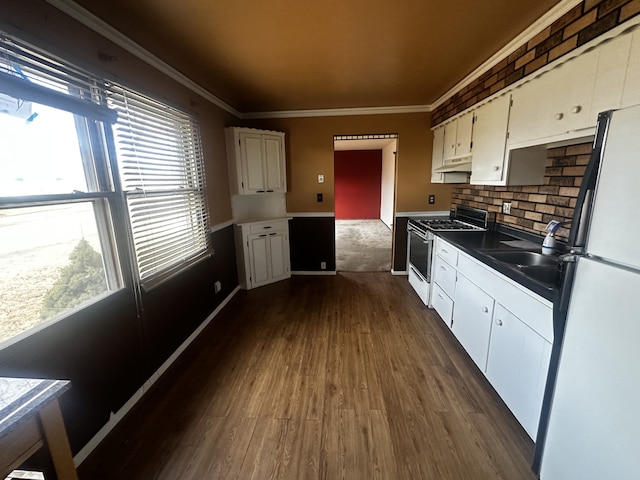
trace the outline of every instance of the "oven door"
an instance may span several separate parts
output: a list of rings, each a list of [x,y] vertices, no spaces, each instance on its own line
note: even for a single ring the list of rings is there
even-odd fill
[[[410,268],[413,267],[423,278],[428,283],[430,283],[431,278],[431,267],[433,243],[433,236],[429,233],[423,236],[422,232],[410,229],[409,232],[410,241],[409,250],[409,258]]]
[[[433,236],[429,232],[425,237],[421,232],[417,232],[409,229],[409,253],[408,280],[411,286],[425,305],[429,305],[431,292],[430,283],[431,260],[433,247]]]

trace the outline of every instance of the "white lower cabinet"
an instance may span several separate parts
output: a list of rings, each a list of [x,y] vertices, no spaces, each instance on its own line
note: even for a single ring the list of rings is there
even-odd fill
[[[484,372],[486,367],[488,349],[494,305],[494,299],[464,276],[459,274],[457,280],[453,314],[452,331],[456,337],[479,368]]]
[[[499,303],[496,307],[491,333],[486,372],[487,378],[531,437],[536,437],[551,351],[551,344],[501,305]]]
[[[433,265],[432,276],[433,280],[432,305],[519,421],[532,439],[536,437],[553,340],[553,322],[552,303],[506,277],[438,237],[436,243],[436,258]],[[455,267],[439,256],[444,255],[450,260],[455,258]]]
[[[247,223],[235,226],[239,282],[242,289],[250,289],[285,279],[290,277],[290,261],[288,231],[288,221],[284,220]]]

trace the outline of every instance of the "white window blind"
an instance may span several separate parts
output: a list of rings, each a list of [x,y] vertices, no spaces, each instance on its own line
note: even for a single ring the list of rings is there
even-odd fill
[[[108,105],[118,111],[118,119],[114,127],[115,141],[122,187],[126,198],[131,222],[135,254],[139,278],[148,286],[164,279],[208,254],[208,226],[201,141],[198,123],[190,115],[118,85],[109,85],[108,90]]]

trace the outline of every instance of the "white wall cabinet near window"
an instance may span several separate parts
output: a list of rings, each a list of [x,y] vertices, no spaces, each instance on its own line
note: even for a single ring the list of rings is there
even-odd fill
[[[271,193],[286,193],[286,169],[284,133],[280,132],[238,127],[229,127],[225,130],[229,176],[231,193],[241,195]]]
[[[536,437],[553,340],[553,316],[551,303],[465,253],[438,237],[436,241],[436,254],[432,274],[434,281],[432,300],[433,306],[474,361],[532,438]]]
[[[291,277],[290,268],[289,237],[288,230],[288,220],[284,219],[243,223],[235,226],[235,235],[239,282],[242,289],[250,289],[285,279]]]

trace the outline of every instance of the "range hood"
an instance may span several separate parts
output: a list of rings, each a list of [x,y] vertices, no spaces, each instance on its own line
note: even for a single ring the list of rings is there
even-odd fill
[[[464,157],[462,158],[457,158],[447,159],[443,161],[443,166],[437,168],[432,171],[439,173],[460,172],[471,172],[472,162],[471,164],[472,157]]]

